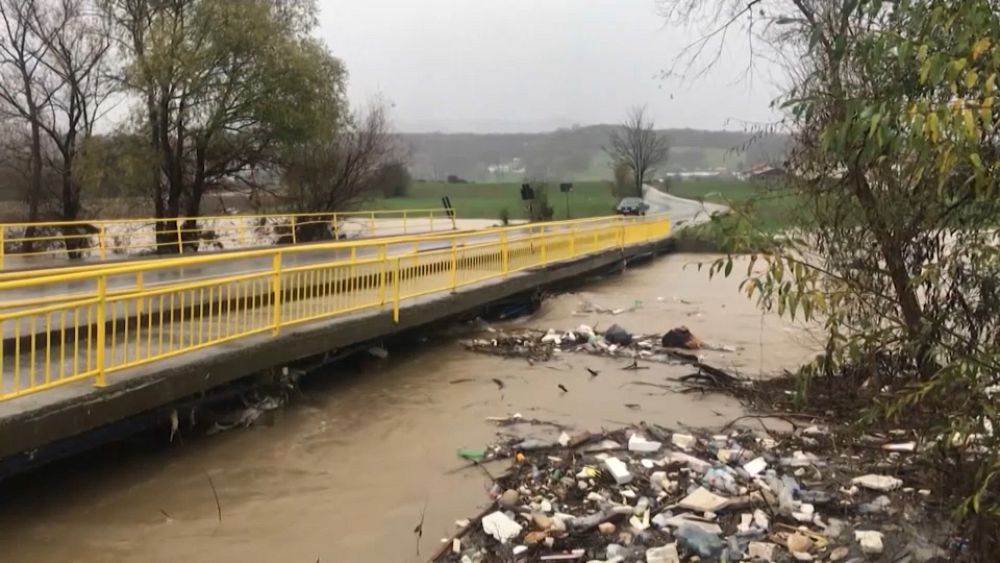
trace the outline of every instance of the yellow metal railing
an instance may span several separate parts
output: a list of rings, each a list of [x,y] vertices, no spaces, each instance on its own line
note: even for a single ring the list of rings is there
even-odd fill
[[[440,209],[416,209],[392,211],[324,212],[293,214],[206,216],[194,218],[164,219],[138,219],[21,223],[0,223],[0,269],[8,267],[7,258],[15,256],[29,259],[48,258],[71,259],[87,258],[103,260],[154,254],[214,250],[239,249],[298,243],[299,233],[306,229],[324,229],[325,235],[334,239],[413,234],[455,228],[455,213]]]
[[[420,296],[450,292],[469,285],[500,279],[519,271],[666,237],[671,231],[667,217],[624,218],[616,217],[500,228],[478,233],[456,233],[388,240],[329,243],[307,247],[297,246],[112,265],[82,271],[0,282],[0,330],[4,336],[0,354],[0,401],[84,380],[103,386],[109,374],[255,335],[279,334],[284,328],[365,310],[389,308],[398,323],[401,303]]]

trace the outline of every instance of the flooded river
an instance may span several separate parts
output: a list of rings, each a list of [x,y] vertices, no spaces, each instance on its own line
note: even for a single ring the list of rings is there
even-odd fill
[[[0,542],[3,561],[282,562],[343,562],[422,561],[454,530],[454,519],[472,515],[486,504],[487,477],[475,469],[464,470],[455,453],[459,447],[481,448],[498,430],[483,419],[518,412],[528,417],[559,421],[594,430],[645,420],[667,426],[720,426],[740,413],[740,406],[728,397],[669,394],[655,388],[622,384],[638,381],[657,383],[690,372],[690,368],[656,365],[645,371],[621,371],[624,361],[568,354],[550,364],[529,366],[525,361],[476,355],[461,349],[456,336],[436,335],[420,348],[312,383],[271,424],[205,437],[191,437],[181,444],[108,448],[0,485]],[[658,333],[683,324],[708,343],[738,347],[736,353],[706,352],[706,362],[756,377],[799,364],[816,347],[806,332],[759,313],[737,290],[738,279],[710,281],[691,264],[705,256],[672,255],[618,276],[593,281],[576,294],[565,294],[549,299],[535,316],[515,322],[525,327],[569,329],[583,322],[606,327],[615,322],[636,333]],[[640,306],[629,313],[574,315],[583,299],[608,308]],[[424,536],[418,547],[413,530],[424,513]],[[208,475],[218,492],[221,520]],[[584,367],[602,372],[592,379]],[[505,382],[500,391],[491,378]]]

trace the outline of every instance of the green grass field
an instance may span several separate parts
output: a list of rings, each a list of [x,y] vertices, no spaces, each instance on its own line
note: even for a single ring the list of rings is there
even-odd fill
[[[527,219],[527,210],[520,198],[520,183],[485,183],[453,184],[430,182],[415,182],[411,187],[409,195],[405,197],[379,200],[373,203],[379,209],[441,209],[441,198],[448,195],[460,218],[478,218],[499,219],[501,210],[507,209],[511,219]],[[594,217],[613,214],[617,201],[606,182],[577,182],[569,198],[569,211],[572,218]],[[566,219],[566,199],[557,186],[549,184],[546,189],[550,204],[555,210],[554,219]]]
[[[673,182],[670,187],[670,193],[682,197],[729,205],[746,216],[752,225],[759,230],[770,233],[781,231],[789,226],[798,206],[796,198],[779,186],[755,182],[748,182],[730,178],[705,178],[703,179],[687,179]]]
[[[508,209],[511,219],[527,219],[527,210],[520,198],[520,182],[452,184],[432,182],[414,182],[407,197],[376,200],[373,207],[381,209],[441,209],[441,198],[448,195],[460,218],[475,218],[499,219],[501,210]],[[673,180],[668,191],[675,196],[726,204],[739,209],[750,217],[756,228],[766,232],[777,232],[787,227],[796,207],[794,198],[778,189],[757,183],[740,181],[733,177]],[[570,197],[570,217],[577,218],[612,215],[618,200],[612,193],[607,182],[576,182]],[[546,186],[550,204],[555,210],[555,219],[567,218],[565,195],[559,192],[557,184]]]

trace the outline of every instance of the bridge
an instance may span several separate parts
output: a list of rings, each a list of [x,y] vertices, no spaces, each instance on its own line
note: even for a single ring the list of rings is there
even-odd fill
[[[0,459],[29,459],[38,448],[58,445],[78,435],[165,406],[256,373],[466,313],[502,299],[566,280],[657,250],[671,234],[671,216],[688,221],[698,207],[680,200],[661,202],[657,210],[669,212],[643,217],[610,217],[468,231],[456,231],[307,244],[56,269],[31,273],[12,271],[0,275]]]

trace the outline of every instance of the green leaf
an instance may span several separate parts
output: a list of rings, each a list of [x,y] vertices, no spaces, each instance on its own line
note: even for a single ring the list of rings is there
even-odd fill
[[[930,80],[932,84],[940,84],[943,80],[948,67],[946,63],[945,58],[941,56],[937,56],[932,58],[930,74],[929,80]]]
[[[811,52],[817,45],[822,35],[822,27],[818,26],[813,27],[809,37],[808,48]]]
[[[920,83],[925,84],[929,77],[932,66],[932,61],[928,60],[923,60],[919,73]]]
[[[850,16],[851,16],[858,6],[858,0],[845,0],[843,7],[844,20],[845,25]]]
[[[923,135],[926,119],[923,114],[916,114],[913,119],[911,130],[918,135]]]
[[[921,45],[918,49],[917,56],[917,60],[922,63],[926,61],[928,57],[929,47],[926,43]]]
[[[870,139],[874,135],[877,129],[882,116],[881,117],[881,113],[876,113],[871,117],[871,122],[869,127],[868,136]]]
[[[911,50],[911,43],[906,42],[902,44],[898,47],[898,56],[900,61],[905,63],[909,58]]]
[[[937,114],[932,112],[927,117],[925,128],[928,135],[933,142],[937,142],[940,131],[939,126],[939,119]]]
[[[972,89],[976,84],[978,80],[978,73],[972,70],[966,73],[964,82],[966,89]]]
[[[973,112],[968,109],[964,109],[962,113],[967,136],[972,139],[978,138],[978,133]]]
[[[882,0],[871,0],[869,3],[869,13],[871,17],[877,16],[882,7]]]
[[[991,42],[988,37],[981,37],[973,46],[971,52],[971,58],[974,60],[978,60],[979,57],[990,48]]]

